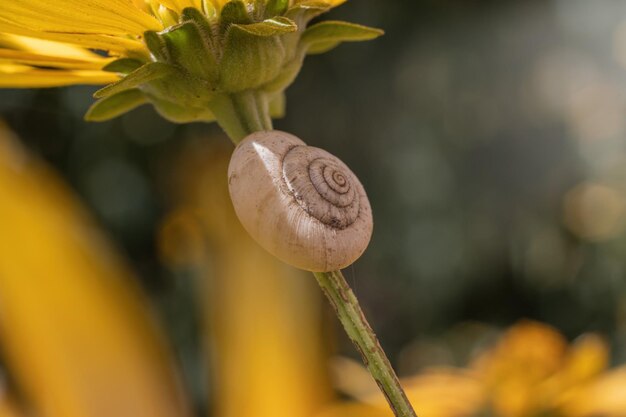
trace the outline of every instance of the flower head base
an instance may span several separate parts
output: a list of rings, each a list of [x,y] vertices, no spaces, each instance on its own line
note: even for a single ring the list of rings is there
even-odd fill
[[[117,80],[94,94],[99,100],[86,115],[89,120],[107,120],[146,102],[151,102],[164,117],[177,122],[222,120],[241,97],[254,97],[248,104],[266,108],[268,115],[277,116],[282,112],[284,89],[295,79],[306,55],[328,51],[342,42],[372,39],[382,34],[379,30],[344,22],[326,21],[307,27],[311,19],[344,2],[340,0],[313,1],[309,0],[93,0],[85,3],[74,0],[17,0],[3,6],[0,12],[0,86],[11,85],[10,73],[36,71],[77,77],[77,71],[93,70],[92,78],[84,77],[85,83],[104,83]],[[35,38],[45,39],[58,47],[71,48],[83,54],[80,58],[61,55],[51,59],[51,48],[38,49],[12,47],[3,39],[16,36],[31,41]],[[94,50],[107,52],[95,54]]]

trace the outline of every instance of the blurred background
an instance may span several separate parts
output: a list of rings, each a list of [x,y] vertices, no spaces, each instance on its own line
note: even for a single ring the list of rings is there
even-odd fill
[[[551,324],[571,340],[587,331],[601,334],[611,347],[613,367],[626,360],[626,3],[606,0],[498,1],[485,0],[403,1],[352,0],[326,17],[382,27],[387,33],[377,41],[345,45],[326,55],[309,57],[299,78],[288,91],[287,116],[274,125],[340,157],[358,174],[371,200],[375,221],[373,241],[363,257],[344,272],[400,374],[407,377],[433,365],[466,366],[473,343],[495,329],[506,328],[525,318]],[[180,126],[165,122],[147,105],[108,123],[87,123],[82,120],[95,88],[74,87],[60,89],[0,91],[0,115],[28,149],[51,165],[78,196],[138,279],[173,345],[195,408],[219,416],[220,382],[204,373],[207,366],[214,374],[231,362],[230,376],[245,379],[251,368],[242,365],[239,346],[250,344],[225,320],[247,300],[260,305],[240,314],[241,325],[255,321],[272,329],[272,317],[264,323],[260,311],[286,300],[309,300],[270,314],[273,318],[291,316],[292,350],[304,349],[302,361],[325,363],[333,354],[358,359],[309,276],[294,276],[278,283],[270,280],[283,267],[272,265],[263,273],[258,259],[238,271],[228,266],[247,256],[235,221],[222,208],[229,208],[224,186],[230,143],[217,126],[200,124]],[[275,287],[264,303],[262,285],[251,288],[265,274]],[[322,364],[315,379],[333,379]],[[332,383],[327,381],[319,395],[329,397]]]

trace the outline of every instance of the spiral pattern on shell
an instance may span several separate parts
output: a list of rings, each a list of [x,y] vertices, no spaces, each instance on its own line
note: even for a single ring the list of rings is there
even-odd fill
[[[281,260],[302,269],[321,272],[344,268],[352,263],[363,253],[371,237],[373,223],[370,205],[360,181],[344,163],[331,154],[321,149],[308,146],[298,138],[285,132],[273,131],[254,133],[242,141],[235,150],[229,168],[229,187],[235,210],[244,227],[258,243]]]

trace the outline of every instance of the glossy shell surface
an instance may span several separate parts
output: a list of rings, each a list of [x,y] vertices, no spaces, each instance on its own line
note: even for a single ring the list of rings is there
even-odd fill
[[[373,224],[371,208],[365,192],[359,180],[341,160],[324,150],[306,145],[302,140],[288,133],[277,131],[253,133],[240,143],[233,154],[229,167],[229,189],[236,213],[244,227],[259,244],[282,261],[302,269],[317,272],[323,272],[346,268],[362,255],[370,240]]]

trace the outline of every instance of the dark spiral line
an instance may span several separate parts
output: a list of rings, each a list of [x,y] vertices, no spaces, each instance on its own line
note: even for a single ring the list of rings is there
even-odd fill
[[[288,152],[283,160],[283,177],[296,201],[309,215],[326,225],[336,229],[345,229],[355,222],[359,215],[359,194],[354,184],[354,176],[344,164],[326,151],[312,147],[295,147]],[[312,194],[318,198],[311,198]]]

